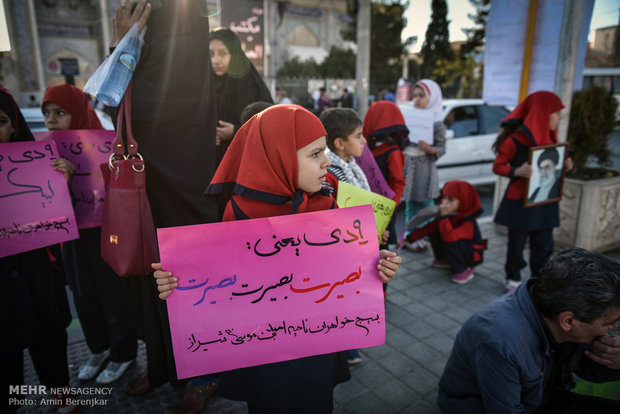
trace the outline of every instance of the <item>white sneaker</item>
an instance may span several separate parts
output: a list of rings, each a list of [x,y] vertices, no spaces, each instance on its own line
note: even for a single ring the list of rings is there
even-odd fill
[[[80,368],[78,375],[78,379],[84,381],[89,380],[95,377],[99,372],[104,362],[108,359],[110,352],[108,349],[103,352],[98,354],[92,354],[87,363]]]
[[[96,378],[96,382],[100,384],[107,384],[112,382],[116,380],[122,376],[128,368],[135,360],[131,360],[126,362],[116,362],[112,361],[107,365],[106,369],[101,372]]]
[[[505,282],[506,293],[516,289],[517,288],[524,282],[520,281],[517,281],[509,279],[506,279]]]

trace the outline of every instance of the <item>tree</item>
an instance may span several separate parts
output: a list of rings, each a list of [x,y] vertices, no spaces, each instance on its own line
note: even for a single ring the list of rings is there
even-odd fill
[[[476,63],[472,57],[467,57],[463,59],[456,59],[446,62],[439,60],[435,68],[432,73],[431,79],[444,79],[440,85],[444,93],[444,97],[449,96],[453,92],[455,98],[477,98],[482,87],[482,77],[476,75]]]
[[[454,53],[450,46],[448,26],[450,22],[447,18],[447,5],[445,0],[432,0],[432,10],[431,21],[428,26],[425,36],[425,40],[421,50],[421,54],[423,58],[422,71],[423,76],[430,77],[437,64],[438,61],[449,62],[454,59]],[[445,79],[435,79],[438,83],[442,83]]]
[[[276,78],[317,78],[321,76],[319,64],[312,58],[306,60],[302,62],[297,55],[286,61],[283,64],[278,70],[276,74]]]
[[[397,0],[372,1],[371,16],[371,47],[370,70],[370,83],[376,85],[396,85],[402,71],[402,55],[408,44],[412,42],[412,37],[403,43],[401,39],[401,34],[406,24],[406,20],[403,15],[408,3],[402,4]],[[340,32],[344,40],[356,41],[357,19],[357,1],[348,1],[348,14],[352,17],[352,21],[345,29]],[[370,0],[357,0],[361,2]]]
[[[592,156],[597,158],[600,166],[605,167],[609,165],[609,159],[612,153],[609,147],[608,137],[614,131],[616,110],[618,104],[615,98],[602,87],[595,86],[587,90],[575,92],[572,101],[568,133],[568,141],[570,145],[570,155],[573,161],[574,169],[569,175],[583,180],[595,178],[603,178],[606,173],[605,168],[601,169],[587,168],[586,164]]]
[[[355,66],[356,62],[355,53],[351,50],[334,46],[330,50],[329,54],[320,65],[312,58],[303,61],[297,56],[287,60],[283,64],[278,70],[276,76],[278,78],[318,78],[322,77],[327,78],[355,78]]]
[[[330,78],[355,79],[355,72],[356,58],[355,54],[352,50],[333,46],[330,50],[329,54],[321,64],[319,69],[322,77]]]
[[[468,14],[469,19],[473,21],[474,27],[467,29],[462,29],[467,37],[467,42],[462,45],[460,49],[460,54],[461,60],[472,55],[478,47],[483,45],[485,41],[486,27],[490,6],[491,0],[469,0],[471,4],[476,8],[476,15]]]

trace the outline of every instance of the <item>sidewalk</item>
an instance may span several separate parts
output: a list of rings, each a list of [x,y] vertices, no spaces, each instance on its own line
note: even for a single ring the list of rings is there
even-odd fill
[[[386,414],[390,413],[425,414],[439,413],[436,403],[438,382],[450,352],[454,338],[461,326],[471,314],[503,294],[503,268],[507,236],[496,232],[489,218],[481,220],[482,237],[489,239],[489,250],[485,251],[485,262],[476,268],[474,280],[463,286],[450,283],[450,270],[431,268],[432,254],[428,251],[423,253],[401,252],[403,263],[396,278],[389,284],[386,305],[386,345],[361,350],[363,362],[351,368],[352,379],[334,388],[335,414]],[[123,392],[127,384],[146,365],[144,344],[140,346],[139,359],[114,386],[111,395],[102,397],[106,405],[102,407],[84,407],[81,413],[168,413],[184,394],[184,390],[174,390],[167,384],[144,396],[135,398],[125,396]],[[69,331],[69,360],[72,386],[97,387],[93,380],[79,385],[76,372],[90,356],[79,325],[75,319]],[[212,414],[236,414],[247,413],[246,404],[228,400],[218,396],[202,412]],[[25,357],[26,384],[39,384],[28,357]],[[18,413],[54,413],[53,407],[37,406],[22,408]],[[606,255],[620,262],[620,249]],[[522,272],[525,278],[529,277],[529,269]]]

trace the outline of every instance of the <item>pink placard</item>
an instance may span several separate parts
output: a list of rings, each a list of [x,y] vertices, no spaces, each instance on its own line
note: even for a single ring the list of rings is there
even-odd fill
[[[395,193],[389,186],[376,162],[374,157],[368,146],[365,146],[361,157],[356,157],[355,160],[357,164],[361,167],[365,174],[369,183],[372,192],[379,194],[391,199],[394,197]]]
[[[377,268],[379,253],[373,209],[370,205],[260,219],[158,229],[161,265],[179,278],[179,286],[169,297],[167,302],[177,374],[181,378],[350,349],[379,345],[385,343],[385,315],[382,285]]]
[[[63,174],[51,166],[52,159],[59,157],[56,145],[53,141],[0,143],[0,227],[0,257],[6,256],[78,238],[77,226],[66,180]]]
[[[75,167],[75,172],[72,182],[72,190],[76,202],[75,209],[75,215],[79,229],[99,227],[101,222],[105,192],[104,184],[99,167],[101,163],[107,163],[112,152],[112,142],[115,135],[115,131],[105,130],[56,130],[50,131],[34,132],[36,141],[51,139],[56,142],[60,156],[69,160]]]

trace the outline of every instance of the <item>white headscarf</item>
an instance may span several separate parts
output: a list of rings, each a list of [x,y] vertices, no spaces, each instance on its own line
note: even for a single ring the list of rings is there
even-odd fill
[[[433,111],[434,121],[436,122],[442,120],[442,114],[443,110],[442,105],[442,94],[440,86],[435,82],[429,79],[423,79],[416,82],[415,86],[421,88],[429,99],[428,105],[423,109]]]

